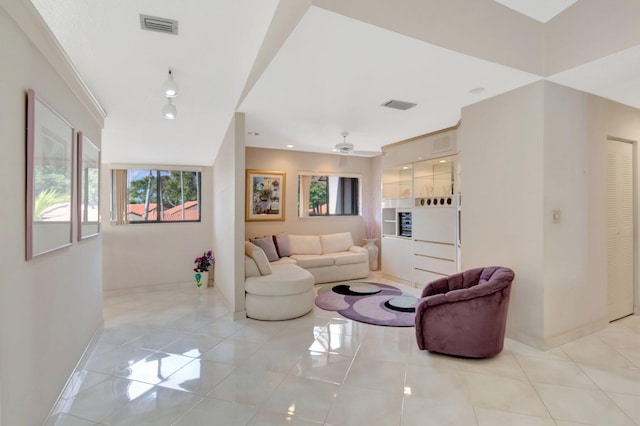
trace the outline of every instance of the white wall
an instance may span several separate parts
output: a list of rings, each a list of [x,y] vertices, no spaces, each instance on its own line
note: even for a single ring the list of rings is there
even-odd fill
[[[212,167],[203,167],[201,182],[201,221],[184,223],[145,223],[118,225],[110,222],[110,206],[108,201],[101,204],[101,212],[103,223],[103,238],[104,290],[110,290],[180,284],[187,285],[193,281],[194,259],[205,251],[212,249],[211,239],[213,216],[212,212],[213,172]],[[111,200],[111,173],[107,164],[103,164],[101,190],[102,200]]]
[[[462,199],[462,270],[483,266],[499,265],[513,268],[516,276],[512,289],[508,321],[508,334],[525,342],[534,344],[544,338],[543,228],[542,219],[543,212],[544,134],[543,108],[544,85],[540,82],[464,108],[462,112],[462,122],[458,130],[458,145],[461,153],[462,173],[464,184]]]
[[[607,324],[606,189],[606,139],[610,136],[636,141],[640,139],[640,111],[617,103],[548,82],[539,82],[534,84],[465,108],[459,133],[464,179],[462,228],[463,242],[463,269],[494,263],[512,267],[516,272],[509,313],[508,332],[510,336],[541,348],[550,348],[602,328]],[[552,224],[552,210],[561,210],[561,223]],[[636,282],[636,307],[639,292]]]
[[[362,245],[364,236],[364,222],[362,216],[309,217],[303,218],[298,218],[298,187],[297,176],[299,171],[326,173],[357,173],[362,175],[362,187],[363,211],[369,206],[375,206],[374,210],[377,214],[376,220],[378,236],[380,228],[380,184],[381,168],[379,159],[352,156],[344,157],[337,155],[257,148],[246,148],[246,169],[253,169],[286,171],[286,200],[285,221],[255,222],[245,222],[245,237],[249,238],[275,234],[282,232],[290,234],[321,234],[350,231],[355,244]]]
[[[2,219],[0,226],[0,271],[0,374],[2,385],[0,392],[0,423],[8,425],[39,425],[43,422],[94,334],[102,327],[102,262],[101,236],[78,242],[75,225],[72,246],[25,261],[25,166],[26,90],[32,88],[77,129],[83,131],[96,145],[101,146],[102,118],[98,108],[94,108],[47,32],[29,2],[6,1],[0,7],[0,55],[3,59],[2,77],[0,81],[0,141],[2,148],[0,163],[4,178],[0,180],[0,198],[3,202]]]
[[[245,317],[244,298],[244,170],[245,169],[244,142],[245,129],[243,113],[236,113],[229,127],[215,161],[213,171],[214,190],[213,221],[213,244],[216,257],[215,278],[216,285],[226,299],[235,317],[240,318]]]

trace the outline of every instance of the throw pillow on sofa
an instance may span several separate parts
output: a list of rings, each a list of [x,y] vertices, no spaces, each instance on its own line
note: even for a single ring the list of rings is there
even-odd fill
[[[283,233],[273,236],[273,237],[276,244],[276,248],[280,257],[287,257],[291,256],[291,252],[288,235]]]
[[[277,261],[280,257],[279,255],[272,236],[267,236],[260,238],[251,238],[250,242],[261,248],[264,252],[269,262]]]

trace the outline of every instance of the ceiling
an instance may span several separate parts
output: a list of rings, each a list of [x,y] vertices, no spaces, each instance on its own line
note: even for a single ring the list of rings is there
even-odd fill
[[[211,165],[236,111],[246,113],[247,146],[329,153],[335,144],[342,141],[341,132],[349,131],[348,141],[361,151],[380,152],[381,146],[455,125],[460,119],[461,108],[543,78],[640,108],[640,46],[629,45],[587,61],[581,60],[550,75],[522,63],[539,48],[533,41],[529,49],[520,49],[514,28],[542,36],[545,28],[586,0],[428,0],[421,5],[405,0],[403,8],[381,0],[196,0],[185,2],[162,0],[114,0],[99,2],[80,0],[31,0],[107,114],[103,136],[103,161],[110,163],[189,165]],[[180,90],[174,102],[179,112],[175,120],[164,120],[159,113],[166,100],[160,92],[170,66]],[[140,13],[179,20],[178,36],[140,30]],[[416,103],[406,112],[380,106],[391,99]],[[427,24],[412,26],[412,5],[420,9]],[[513,40],[492,36],[494,29],[513,35]],[[453,15],[469,25],[444,19]],[[476,35],[484,30],[486,39]]]

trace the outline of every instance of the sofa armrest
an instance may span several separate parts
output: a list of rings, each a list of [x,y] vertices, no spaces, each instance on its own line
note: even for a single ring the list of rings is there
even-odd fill
[[[368,251],[366,248],[358,246],[351,246],[349,249],[350,252],[359,253],[368,253]]]
[[[257,265],[254,260],[250,257],[246,255],[244,256],[245,270],[245,278],[256,276],[261,276],[261,275],[257,266]]]

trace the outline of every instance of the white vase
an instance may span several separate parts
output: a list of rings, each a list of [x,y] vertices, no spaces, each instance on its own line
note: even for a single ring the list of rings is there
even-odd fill
[[[203,272],[194,272],[194,280],[196,284],[196,287],[200,289],[206,289],[208,285],[208,280],[209,274],[208,270]]]
[[[369,267],[370,271],[374,271],[378,269],[378,259],[379,249],[375,243],[377,240],[377,238],[368,239],[362,239],[367,243],[363,247],[368,250],[369,258]]]

